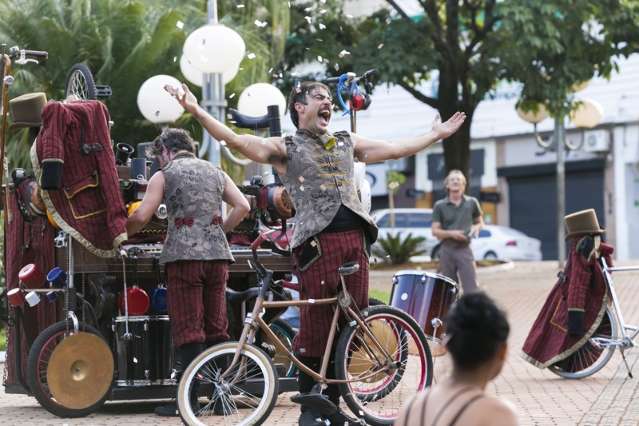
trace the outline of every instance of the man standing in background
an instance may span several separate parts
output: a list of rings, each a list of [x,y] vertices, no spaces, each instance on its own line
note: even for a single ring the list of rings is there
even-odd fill
[[[474,258],[470,245],[471,238],[478,236],[479,231],[484,225],[481,208],[477,199],[464,194],[466,186],[466,178],[460,170],[451,170],[443,182],[448,194],[446,198],[436,202],[433,211],[432,234],[441,241],[439,250],[440,258],[438,272],[456,281],[461,283],[464,293],[468,293],[478,290]]]

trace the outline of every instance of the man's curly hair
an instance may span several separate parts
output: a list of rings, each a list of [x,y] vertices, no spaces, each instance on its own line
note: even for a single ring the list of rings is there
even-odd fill
[[[330,88],[326,85],[320,82],[314,81],[306,81],[304,82],[300,82],[293,87],[289,96],[288,107],[291,119],[297,129],[299,126],[299,119],[297,111],[295,109],[295,103],[307,104],[306,97],[312,89],[320,88],[325,89],[330,95],[331,91]]]

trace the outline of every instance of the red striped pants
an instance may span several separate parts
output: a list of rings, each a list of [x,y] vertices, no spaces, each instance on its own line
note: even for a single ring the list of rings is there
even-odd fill
[[[200,260],[181,260],[165,264],[165,268],[168,284],[168,308],[171,325],[171,333],[174,346],[178,347],[184,344],[191,343],[218,342],[228,340],[228,320],[226,312],[225,288],[228,275],[228,261]]]
[[[357,273],[345,277],[345,282],[349,293],[360,308],[368,307],[368,278],[369,262],[364,246],[364,233],[360,230],[353,230],[331,233],[319,233],[319,239],[322,255],[316,260],[303,272],[299,270],[299,257],[302,247],[298,247],[293,250],[295,257],[295,271],[300,284],[300,299],[315,299],[335,297],[340,285],[339,275],[337,271],[342,264],[351,261],[357,261],[361,267]],[[334,306],[328,305],[315,306],[311,305],[300,306],[300,329],[294,341],[294,350],[299,354],[306,357],[319,357],[324,354],[334,310]]]

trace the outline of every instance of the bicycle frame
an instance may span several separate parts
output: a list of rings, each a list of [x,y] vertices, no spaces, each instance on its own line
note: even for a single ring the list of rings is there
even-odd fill
[[[241,348],[247,343],[252,343],[257,329],[261,330],[279,350],[287,354],[288,358],[302,371],[310,376],[316,381],[322,384],[346,383],[350,380],[331,379],[326,377],[331,351],[336,334],[338,320],[341,311],[351,321],[355,321],[364,331],[375,347],[379,354],[382,354],[385,360],[384,365],[389,366],[393,364],[393,359],[357,313],[351,306],[352,300],[346,289],[344,278],[340,276],[342,291],[334,298],[285,301],[266,301],[265,296],[270,286],[270,280],[263,278],[261,282],[261,291],[255,302],[253,310],[245,319],[245,324],[238,343],[238,348],[229,367],[222,373],[222,377],[226,376],[238,362]],[[311,369],[298,359],[285,346],[262,318],[261,314],[264,309],[277,308],[305,305],[337,305],[333,315],[331,326],[319,373]],[[357,379],[364,380],[370,377],[374,377],[380,371],[374,371],[369,374]],[[364,345],[365,349],[380,363],[377,355]]]
[[[634,340],[639,334],[639,327],[634,325],[626,324],[623,315],[622,311],[614,286],[614,282],[611,273],[614,272],[622,272],[639,271],[639,266],[617,267],[609,267],[602,255],[600,262],[607,286],[611,296],[617,322],[620,326],[621,340],[617,339],[595,338],[598,344],[610,346],[618,346],[622,349],[629,348],[635,346]]]

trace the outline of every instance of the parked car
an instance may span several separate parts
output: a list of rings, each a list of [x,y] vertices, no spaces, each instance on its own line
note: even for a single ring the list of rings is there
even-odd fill
[[[486,225],[479,233],[478,237],[471,240],[471,248],[476,260],[487,259],[500,259],[519,260],[538,261],[542,259],[541,246],[541,240],[530,237],[515,229],[509,227],[497,225]],[[439,245],[436,245],[431,253],[431,258],[439,258],[438,252]]]
[[[379,229],[378,239],[386,238],[389,233],[393,235],[399,233],[405,238],[409,233],[414,237],[423,237],[427,240],[419,247],[424,250],[427,257],[430,254],[435,246],[438,244],[438,240],[432,235],[431,227],[432,223],[432,209],[422,208],[397,208],[393,210],[395,218],[395,226],[391,228],[390,209],[383,209],[374,211],[371,215]]]

